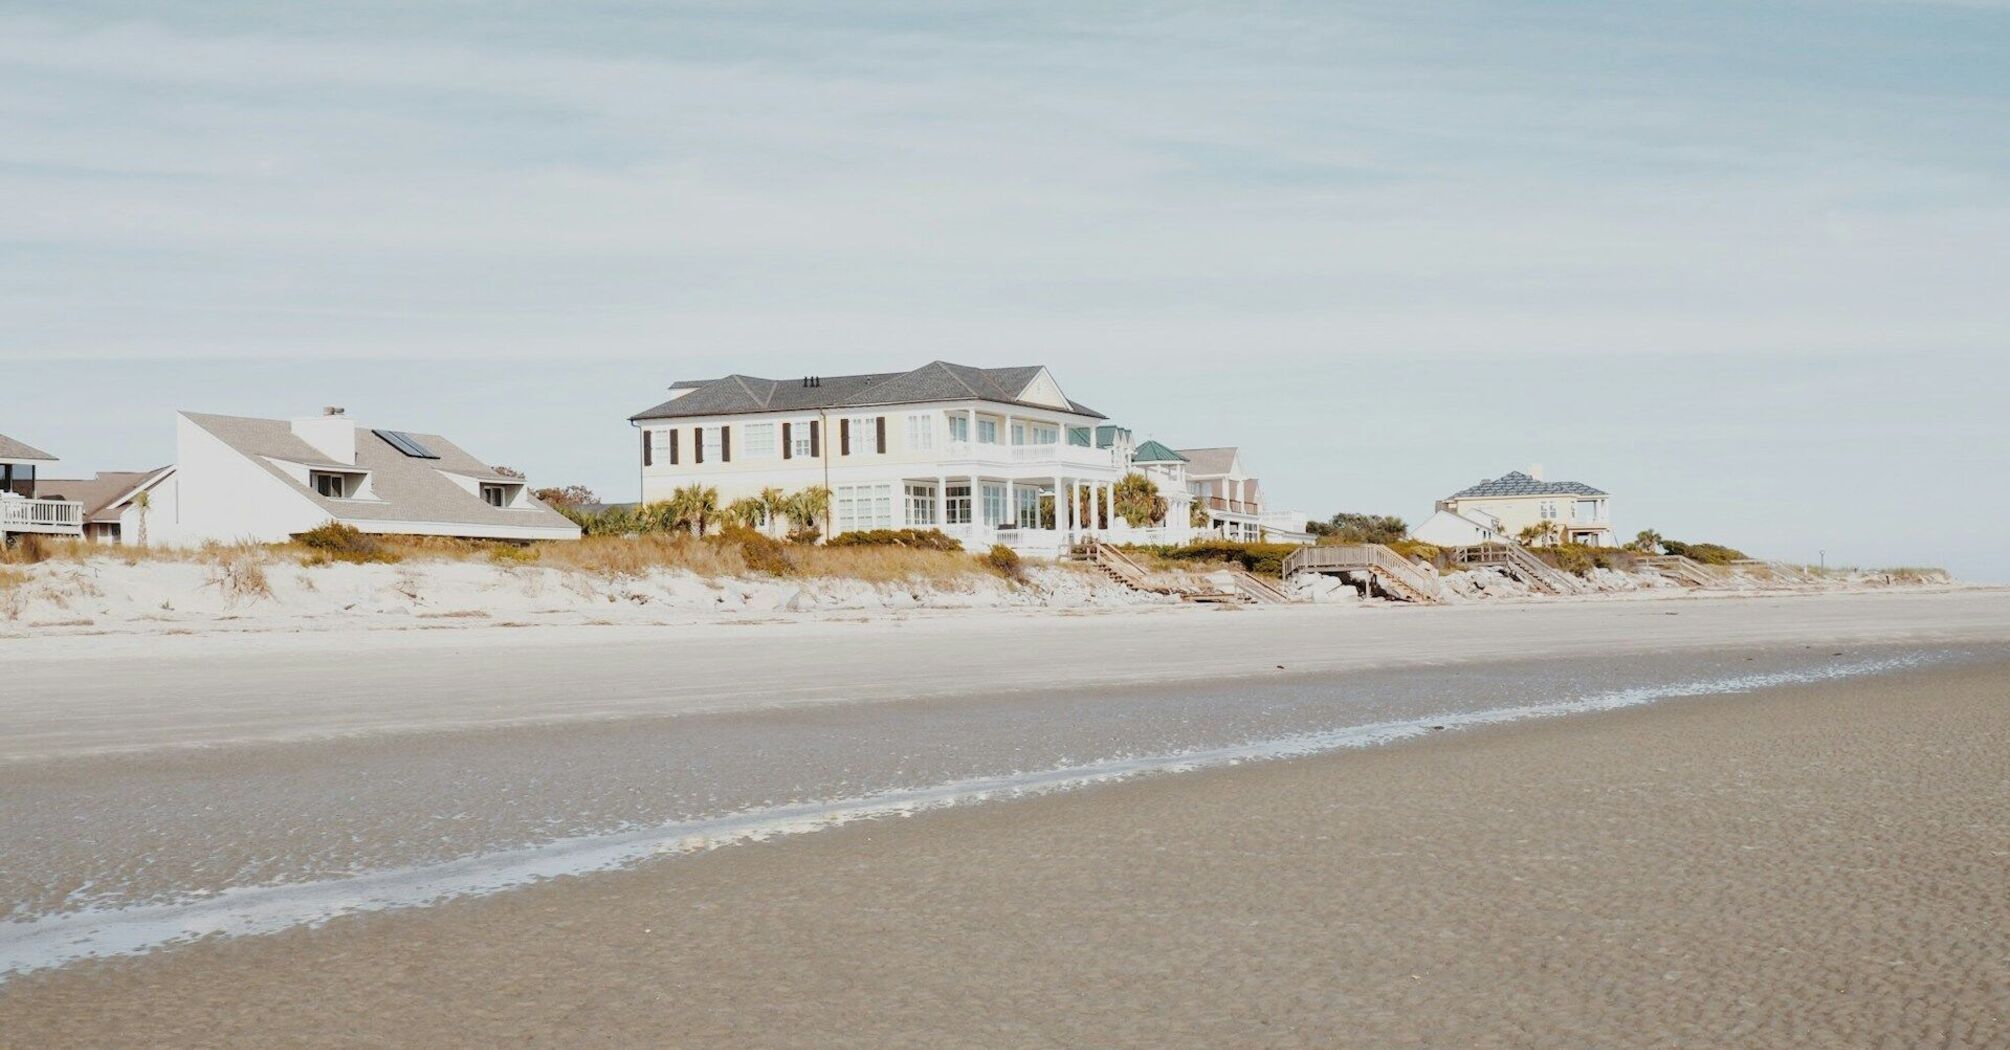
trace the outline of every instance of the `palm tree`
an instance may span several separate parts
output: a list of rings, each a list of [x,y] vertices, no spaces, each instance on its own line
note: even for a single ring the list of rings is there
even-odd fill
[[[813,485],[798,492],[788,499],[787,515],[798,530],[812,530],[818,528],[828,513],[831,494],[829,489]]]
[[[717,489],[694,484],[677,488],[664,506],[668,526],[689,528],[702,538],[708,529],[719,518],[719,506]]]
[[[1655,530],[1644,530],[1639,532],[1634,540],[1629,546],[1633,551],[1644,554],[1655,555],[1661,552],[1664,537]]]
[[[133,505],[139,511],[138,522],[138,544],[145,548],[148,544],[147,528],[151,502],[151,492],[141,491],[133,497]]]
[[[782,489],[775,487],[766,487],[756,497],[761,505],[767,532],[772,535],[779,531],[781,522],[790,512],[790,499]]]
[[[735,525],[749,529],[755,529],[762,525],[767,517],[763,502],[757,497],[740,497],[726,504],[722,512],[725,519]]]

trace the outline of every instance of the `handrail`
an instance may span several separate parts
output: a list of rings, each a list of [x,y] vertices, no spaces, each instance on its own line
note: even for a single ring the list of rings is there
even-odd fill
[[[1293,552],[1285,558],[1284,571],[1287,577],[1299,571],[1334,569],[1350,570],[1363,569],[1380,572],[1427,601],[1436,600],[1440,593],[1436,581],[1426,577],[1394,551],[1380,544],[1339,544],[1305,547]]]
[[[83,522],[83,504],[74,501],[37,499],[0,499],[0,525],[39,528],[81,529]]]

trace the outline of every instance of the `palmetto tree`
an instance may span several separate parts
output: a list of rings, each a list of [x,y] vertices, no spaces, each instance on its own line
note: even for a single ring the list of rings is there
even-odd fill
[[[1655,530],[1644,530],[1639,532],[1634,540],[1629,546],[1633,551],[1644,554],[1655,555],[1660,554],[1664,537]]]
[[[138,545],[145,548],[148,544],[148,519],[150,514],[151,496],[149,492],[142,491],[134,496],[133,503],[138,512]]]
[[[759,528],[765,521],[767,516],[765,507],[758,497],[740,497],[726,504],[722,512],[725,519],[735,525],[750,529]]]
[[[756,497],[761,506],[767,531],[772,535],[780,529],[780,522],[790,514],[790,498],[782,489],[774,487],[766,487]]]
[[[1163,523],[1168,509],[1168,501],[1160,495],[1157,484],[1141,473],[1128,473],[1112,487],[1115,513],[1133,527],[1142,528]]]
[[[831,494],[829,489],[813,485],[796,493],[787,500],[787,516],[798,529],[808,530],[818,528],[828,514]]]
[[[689,528],[701,537],[705,535],[710,526],[718,520],[719,514],[718,492],[715,488],[693,484],[676,489],[666,504],[665,509],[671,526]]]

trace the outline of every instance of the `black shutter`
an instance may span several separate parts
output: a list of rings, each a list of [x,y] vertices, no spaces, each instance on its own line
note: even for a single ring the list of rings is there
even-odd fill
[[[668,431],[668,462],[672,465],[677,465],[679,461],[679,429],[673,428]]]
[[[821,457],[820,432],[820,425],[818,421],[813,420],[808,423],[810,430],[810,451],[813,458]]]
[[[693,459],[695,465],[704,463],[703,452],[702,426],[693,428],[694,434],[694,448]]]
[[[876,432],[877,452],[884,455],[887,450],[887,418],[879,415],[876,419]]]
[[[642,445],[642,463],[645,467],[653,465],[652,440],[652,433],[645,428],[641,433]]]
[[[851,455],[851,431],[849,418],[840,419],[840,456],[847,456]]]
[[[730,427],[722,425],[720,429],[721,445],[721,462],[731,462],[731,450]]]
[[[782,458],[786,460],[792,458],[792,441],[791,424],[784,421],[781,425],[781,446]]]

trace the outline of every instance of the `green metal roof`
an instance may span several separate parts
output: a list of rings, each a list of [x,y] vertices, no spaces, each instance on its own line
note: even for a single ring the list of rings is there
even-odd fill
[[[1148,440],[1135,448],[1133,462],[1187,462],[1187,457],[1155,440]]]

